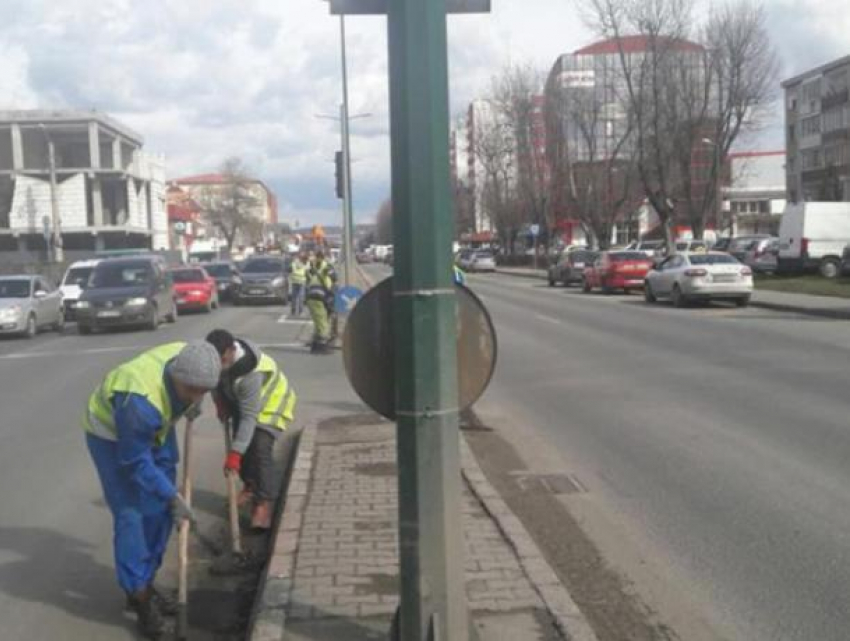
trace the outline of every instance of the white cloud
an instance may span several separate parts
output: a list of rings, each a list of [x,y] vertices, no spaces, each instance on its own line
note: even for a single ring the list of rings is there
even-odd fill
[[[339,24],[321,0],[125,0],[0,0],[0,76],[3,80],[0,108],[58,107],[97,108],[112,114],[143,134],[150,151],[166,153],[172,175],[211,171],[228,155],[239,154],[277,191],[287,216],[305,223],[314,218],[329,222],[339,215],[333,192],[333,154],[340,142],[337,124],[315,118],[316,114],[336,114],[340,100]],[[546,74],[559,53],[575,50],[594,39],[583,26],[572,0],[494,0],[490,16],[451,16],[449,30],[452,113],[459,113],[470,100],[487,89],[490,77],[508,62],[533,62]],[[383,18],[361,17],[348,19],[351,113],[370,112],[372,117],[352,122],[356,207],[362,217],[369,218],[389,191],[389,162],[386,22]],[[785,54],[787,70],[795,72],[847,53],[850,15],[837,0],[771,0],[768,9],[777,44]]]

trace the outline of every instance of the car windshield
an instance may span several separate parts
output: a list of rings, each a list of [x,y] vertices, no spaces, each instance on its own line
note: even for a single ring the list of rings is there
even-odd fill
[[[205,276],[202,270],[198,269],[181,269],[172,271],[174,282],[177,283],[201,283],[205,281]]]
[[[647,257],[644,253],[631,251],[633,252],[618,252],[609,254],[608,256],[611,262],[640,261],[647,262]]]
[[[478,252],[475,254],[475,258],[482,259],[493,259],[493,254],[489,252]]]
[[[242,271],[245,273],[276,273],[284,271],[281,261],[270,259],[257,259],[246,263]]]
[[[77,268],[71,268],[68,272],[65,278],[64,285],[77,286],[84,289],[87,285],[94,269],[93,267],[79,267]]]
[[[131,287],[143,285],[150,283],[152,273],[150,263],[144,262],[135,262],[133,263],[116,263],[112,264],[104,263],[96,268],[92,277],[91,286],[95,288],[108,288]]]
[[[231,276],[232,270],[230,266],[226,264],[210,264],[205,266],[206,271],[213,277],[222,278]]]
[[[30,280],[17,279],[15,280],[0,280],[0,298],[28,298],[30,294]]]
[[[690,265],[706,265],[729,264],[737,264],[738,262],[735,258],[729,255],[721,254],[704,254],[700,255],[693,255],[689,256]]]

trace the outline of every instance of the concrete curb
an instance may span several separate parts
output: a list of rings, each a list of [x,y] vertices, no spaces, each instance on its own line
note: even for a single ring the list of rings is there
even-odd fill
[[[515,271],[511,271],[497,268],[494,273],[496,273],[514,277],[521,278],[543,280],[547,280],[547,273],[534,272],[533,270],[529,270],[529,273],[522,273]]]
[[[850,300],[848,300],[848,309],[813,308],[781,303],[773,303],[751,299],[750,306],[765,309],[789,313],[796,313],[816,317],[838,320],[850,320]],[[497,269],[496,273],[517,278],[546,280],[545,274],[531,273],[519,273],[512,271],[505,271]]]
[[[283,510],[271,541],[269,559],[261,580],[261,585],[256,596],[252,623],[246,636],[249,641],[281,641],[285,640],[286,615],[290,600],[301,528],[312,478],[317,424],[306,425],[300,437],[293,465],[293,471],[285,496],[281,495]]]
[[[461,436],[462,473],[473,493],[493,520],[506,540],[516,553],[521,567],[553,618],[556,626],[565,639],[572,641],[597,641],[597,636],[584,616],[519,519],[514,514],[485,476],[465,439]]]

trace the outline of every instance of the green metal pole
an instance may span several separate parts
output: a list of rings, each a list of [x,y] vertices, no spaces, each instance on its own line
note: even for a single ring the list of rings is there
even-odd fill
[[[399,475],[401,638],[405,641],[467,641],[469,631],[465,598],[459,445],[455,299],[451,271],[453,225],[450,201],[446,0],[395,0],[388,5],[395,261],[394,321],[397,387],[396,395]]]

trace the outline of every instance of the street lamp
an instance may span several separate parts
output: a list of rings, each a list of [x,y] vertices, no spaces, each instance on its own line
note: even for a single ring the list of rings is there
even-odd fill
[[[51,197],[51,209],[52,231],[51,239],[48,242],[48,253],[52,253],[55,262],[62,263],[64,259],[60,229],[57,182],[56,172],[55,145],[45,125],[40,123],[39,128],[44,136],[48,147],[48,155]]]

